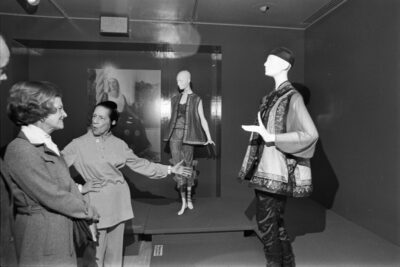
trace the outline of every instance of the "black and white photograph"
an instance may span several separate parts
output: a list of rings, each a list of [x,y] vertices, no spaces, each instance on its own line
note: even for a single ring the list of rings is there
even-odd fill
[[[398,267],[400,263],[400,0],[0,0],[0,267],[331,267]]]

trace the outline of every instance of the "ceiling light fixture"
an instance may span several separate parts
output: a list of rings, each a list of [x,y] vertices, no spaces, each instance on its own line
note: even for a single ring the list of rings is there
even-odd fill
[[[270,9],[270,7],[266,5],[261,6],[259,8],[260,12],[265,13]]]
[[[35,14],[37,12],[40,1],[41,0],[16,0],[23,9],[24,9],[26,13],[31,14]]]
[[[40,2],[40,0],[27,0],[27,3],[32,6],[37,6]]]
[[[100,16],[100,34],[102,35],[117,36],[129,36],[129,19],[127,16],[123,17],[115,16]]]

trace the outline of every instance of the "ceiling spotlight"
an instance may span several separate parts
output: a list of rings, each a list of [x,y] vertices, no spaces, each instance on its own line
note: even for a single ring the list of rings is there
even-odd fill
[[[265,13],[270,9],[270,7],[266,5],[261,6],[259,8],[260,12]]]
[[[37,6],[40,2],[40,0],[27,0],[27,3],[32,6]]]
[[[19,4],[25,11],[26,13],[31,14],[35,14],[37,11],[39,6],[40,0],[16,0]]]

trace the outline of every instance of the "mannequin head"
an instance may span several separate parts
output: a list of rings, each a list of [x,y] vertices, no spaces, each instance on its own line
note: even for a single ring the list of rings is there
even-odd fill
[[[190,89],[191,75],[189,71],[185,70],[181,71],[180,71],[177,76],[177,84],[180,90],[184,90],[188,88]]]
[[[294,63],[294,56],[292,51],[284,47],[280,47],[273,49],[270,53],[265,63],[264,62],[265,70],[265,75],[269,76],[270,77],[274,77],[278,76],[283,73],[287,73],[293,65]]]
[[[275,77],[283,73],[287,73],[291,67],[290,63],[274,55],[269,55],[265,63],[264,62],[265,71],[265,75],[271,77]]]

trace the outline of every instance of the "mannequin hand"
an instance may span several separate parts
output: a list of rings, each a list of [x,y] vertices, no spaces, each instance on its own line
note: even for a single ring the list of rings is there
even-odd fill
[[[242,125],[242,129],[249,132],[255,132],[261,135],[261,136],[266,143],[271,142],[275,142],[275,135],[269,133],[267,130],[264,126],[260,115],[260,113],[259,111],[257,115],[258,117],[258,124],[260,125]]]
[[[105,185],[105,180],[104,182],[96,181],[90,181],[92,180],[88,181],[82,186],[82,194],[85,194],[89,192],[99,192],[99,189]]]
[[[188,167],[182,166],[184,161],[183,160],[181,161],[172,167],[172,173],[182,175],[188,177],[190,177],[192,174],[193,169],[190,167]]]
[[[210,144],[215,145],[215,142],[214,144],[213,140],[210,139],[208,140],[203,144],[206,145]]]

